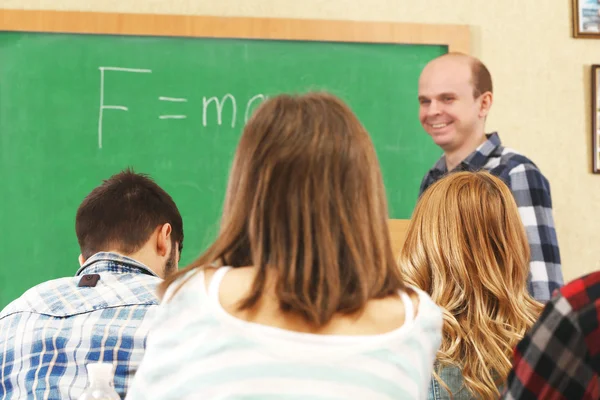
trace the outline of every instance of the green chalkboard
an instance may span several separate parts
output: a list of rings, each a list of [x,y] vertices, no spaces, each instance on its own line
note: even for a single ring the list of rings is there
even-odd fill
[[[448,51],[446,46],[192,38],[135,37],[3,32],[0,36],[0,216],[2,236],[0,243],[0,308],[38,282],[75,273],[79,251],[74,230],[74,213],[85,195],[107,177],[127,166],[152,175],[174,198],[184,218],[186,240],[181,264],[189,263],[214,238],[218,224],[230,162],[246,118],[265,97],[284,92],[304,92],[308,90],[327,90],[343,98],[353,109],[372,135],[382,167],[392,218],[409,218],[414,206],[422,176],[441,153],[422,129],[418,121],[417,82],[421,68],[431,59]]]

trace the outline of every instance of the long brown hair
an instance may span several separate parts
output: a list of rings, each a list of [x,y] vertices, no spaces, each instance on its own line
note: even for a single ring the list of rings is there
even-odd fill
[[[504,382],[511,367],[510,359],[513,348],[539,316],[542,306],[531,297],[527,290],[530,251],[525,231],[512,193],[502,181],[486,171],[476,173],[466,172],[453,173],[435,183],[421,196],[413,215],[399,261],[406,281],[427,292],[436,304],[442,308],[444,322],[442,343],[437,356],[438,371],[446,366],[456,366],[462,369],[465,386],[472,394],[485,399],[499,397],[498,384]]]
[[[379,164],[370,137],[355,115],[341,100],[327,93],[310,93],[302,95],[281,95],[263,102],[244,128],[232,165],[219,235],[213,244],[189,266],[164,282],[163,290],[188,271],[214,263],[236,267],[254,265],[258,270],[250,292],[240,303],[239,309],[251,309],[260,299],[268,275],[274,277],[274,288],[281,310],[302,316],[311,326],[322,327],[337,313],[350,314],[361,310],[369,299],[386,297],[404,287],[391,247],[386,199]]]

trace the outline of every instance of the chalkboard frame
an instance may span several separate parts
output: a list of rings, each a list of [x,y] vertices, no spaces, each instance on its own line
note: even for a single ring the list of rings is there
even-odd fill
[[[68,11],[0,9],[0,31],[118,35],[174,37],[194,37],[246,39],[319,41],[369,43],[387,43],[447,46],[449,52],[470,53],[470,30],[468,25],[408,23],[400,22],[356,21],[245,17],[230,17],[190,15],[143,14]],[[389,224],[394,250],[397,254],[402,247],[409,220],[399,219],[390,219]]]
[[[167,15],[39,10],[5,10],[0,10],[0,31],[40,32],[153,36],[202,37],[251,39],[292,40],[379,43],[392,43],[434,45],[447,45],[450,52],[470,53],[470,31],[468,25],[431,24],[357,21],[294,19],[243,17],[228,17],[189,15]]]

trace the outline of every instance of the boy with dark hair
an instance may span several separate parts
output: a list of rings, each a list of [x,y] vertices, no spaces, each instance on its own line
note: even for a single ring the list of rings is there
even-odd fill
[[[73,399],[79,397],[87,383],[86,363],[107,362],[115,365],[114,386],[122,398],[126,395],[129,378],[136,372],[144,353],[147,333],[159,300],[156,294],[156,287],[168,273],[176,271],[183,241],[183,225],[181,216],[172,198],[149,177],[127,169],[113,176],[92,191],[81,203],[76,216],[76,232],[81,251],[79,258],[80,267],[75,276],[47,281],[32,288],[5,308],[0,314],[0,398],[32,398]]]

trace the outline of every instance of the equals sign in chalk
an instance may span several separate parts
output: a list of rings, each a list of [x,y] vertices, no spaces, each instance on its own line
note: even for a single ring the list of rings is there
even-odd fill
[[[187,98],[178,98],[172,97],[160,96],[159,99],[160,101],[175,102],[187,102]],[[185,115],[161,115],[160,114],[159,119],[184,119],[188,117]]]

